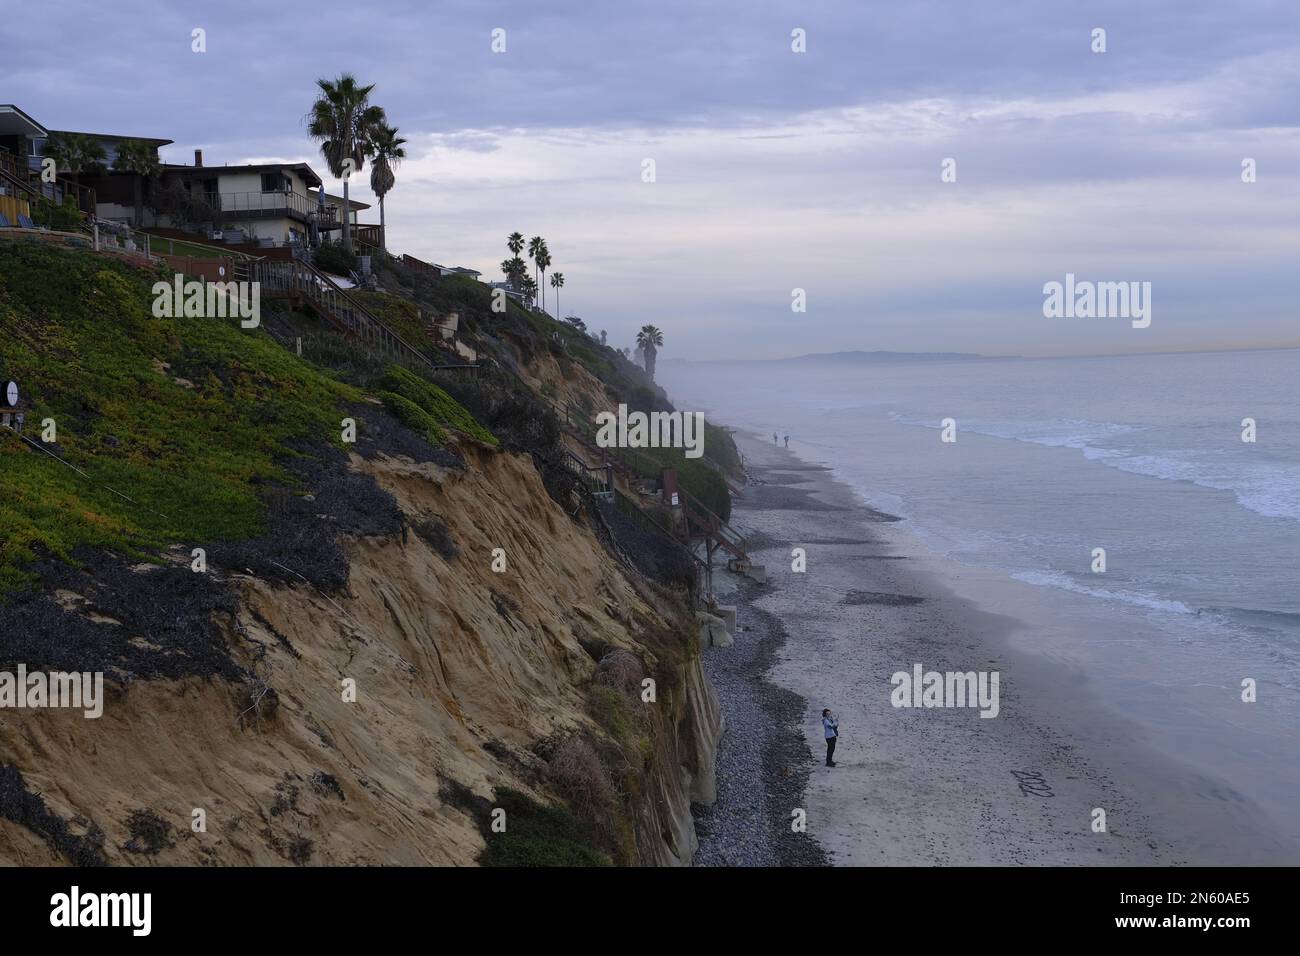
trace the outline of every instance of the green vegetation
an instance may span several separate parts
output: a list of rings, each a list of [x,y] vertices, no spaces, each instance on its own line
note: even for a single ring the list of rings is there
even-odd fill
[[[371,135],[372,157],[370,184],[372,192],[378,197],[380,206],[380,252],[386,253],[386,240],[385,197],[395,184],[395,169],[406,156],[403,146],[407,140],[399,135],[396,127],[389,126],[386,122],[380,124]]]
[[[418,306],[408,299],[397,295],[383,292],[368,292],[356,290],[348,293],[356,300],[408,343],[418,348],[427,347],[429,335],[420,319]]]
[[[725,430],[711,426],[706,421],[704,439],[705,456],[700,458],[686,458],[684,448],[651,448],[621,449],[619,453],[635,473],[641,478],[658,479],[665,467],[677,471],[678,486],[696,499],[724,521],[729,521],[731,512],[731,495],[720,469],[734,456],[738,460],[738,455],[730,436]],[[589,435],[595,437],[597,430],[593,420],[570,406],[569,412],[571,419]],[[545,384],[542,389],[544,395],[548,389]]]
[[[158,236],[149,236],[150,253],[154,255],[168,255],[187,256],[199,259],[237,258],[236,259],[250,258],[244,253],[215,246],[195,243]]]
[[[137,228],[143,223],[143,184],[145,180],[153,180],[157,178],[161,169],[161,165],[157,152],[157,147],[142,140],[129,139],[118,142],[116,149],[116,156],[112,165],[113,171],[133,173],[134,213],[133,226]]]
[[[88,135],[76,133],[53,133],[47,140],[42,151],[42,156],[54,160],[59,170],[68,172],[74,182],[79,182],[80,175],[85,172],[102,168],[107,154],[99,141]]]
[[[627,698],[617,688],[606,685],[594,685],[589,692],[589,703],[593,718],[622,748],[633,742],[636,728],[635,721],[628,711]]]
[[[673,468],[677,471],[678,485],[726,522],[730,519],[731,505],[730,493],[722,475],[701,458],[691,459],[685,457],[684,449],[666,448],[637,448],[635,456],[630,458],[630,462],[637,473],[646,478],[657,478],[662,468]]]
[[[313,264],[320,270],[330,274],[345,276],[358,268],[358,262],[356,256],[342,245],[329,241],[325,241],[313,252]]]
[[[492,806],[505,810],[508,823],[506,833],[492,833],[489,828],[484,834],[487,845],[479,859],[480,864],[486,866],[568,867],[577,866],[610,866],[609,858],[592,847],[593,834],[569,809],[542,805],[519,791],[503,788],[495,792]]]
[[[387,122],[383,108],[371,103],[369,99],[375,85],[360,86],[353,75],[344,73],[335,80],[317,79],[319,94],[309,113],[308,132],[317,143],[332,175],[343,180],[344,200],[342,217],[344,249],[350,257],[353,250],[349,201],[349,176],[345,174],[345,163],[351,163],[351,172],[358,173],[363,170],[365,159],[374,155],[374,140]]]
[[[714,425],[706,420],[704,432],[704,459],[714,465],[727,475],[738,476],[742,475],[742,464],[740,454],[728,429]]]
[[[380,391],[378,396],[395,416],[407,426],[421,435],[433,445],[442,445],[445,441],[445,434],[435,419],[419,405],[402,395],[389,391]]]
[[[79,545],[99,546],[144,555],[164,544],[252,538],[262,532],[264,508],[258,485],[288,479],[279,463],[293,440],[340,442],[340,405],[361,399],[361,393],[296,358],[261,331],[242,331],[235,320],[153,318],[151,286],[160,276],[112,259],[30,243],[0,243],[0,335],[5,340],[3,375],[19,382],[26,405],[27,437],[39,441],[44,418],[55,420],[58,443],[44,446],[87,474],[83,477],[7,431],[0,433],[0,600],[34,583],[26,565],[47,551],[68,561]]]
[[[399,417],[420,412],[424,417],[419,419],[450,428],[494,446],[498,444],[497,438],[485,428],[460,404],[441,388],[403,367],[395,365],[389,367],[379,384],[385,391],[385,403],[390,404],[390,398],[401,398],[406,406],[413,406],[400,411],[393,404],[389,405]],[[404,423],[411,424],[407,419],[403,418]]]
[[[31,218],[35,224],[52,230],[70,232],[78,230],[85,221],[73,196],[67,196],[61,206],[50,202],[36,202],[31,205]]]
[[[652,324],[646,324],[638,332],[636,340],[638,346],[642,348],[645,359],[645,369],[649,378],[653,381],[656,362],[657,348],[662,346],[664,341],[662,331]]]

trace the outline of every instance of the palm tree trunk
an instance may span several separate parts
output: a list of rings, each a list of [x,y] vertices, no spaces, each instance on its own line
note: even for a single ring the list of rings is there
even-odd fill
[[[349,189],[349,181],[347,177],[344,177],[343,184],[344,199],[343,216],[343,232],[344,246],[347,252],[351,253],[352,249],[352,244],[350,228],[350,212]],[[323,185],[319,188],[323,189]]]
[[[385,208],[384,203],[384,195],[379,196],[380,206],[381,225],[380,240],[380,252],[386,254]]]
[[[134,228],[139,229],[142,227],[143,208],[143,182],[140,174],[136,173],[134,176],[134,215],[135,219]]]

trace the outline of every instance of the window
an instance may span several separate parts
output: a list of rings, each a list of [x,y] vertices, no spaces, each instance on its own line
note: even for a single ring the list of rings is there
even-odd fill
[[[291,188],[288,180],[282,173],[277,171],[277,172],[262,173],[262,192],[266,193],[277,192],[288,192]]]

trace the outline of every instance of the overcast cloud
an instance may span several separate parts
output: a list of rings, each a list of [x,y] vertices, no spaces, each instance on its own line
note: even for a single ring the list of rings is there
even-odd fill
[[[10,5],[0,29],[7,58],[1,94],[50,127],[171,138],[165,159],[189,163],[197,146],[210,164],[265,159],[304,160],[329,175],[302,126],[317,77],[355,72],[410,142],[388,209],[390,248],[495,274],[508,232],[545,235],[566,282],[560,305],[625,345],[645,321],[665,329],[665,357],[766,357],[855,348],[1055,354],[1300,343],[1295,287],[1300,253],[1300,5],[1291,0],[1042,2],[553,2],[542,5],[486,2],[275,5],[247,2],[157,4],[121,1]],[[1070,271],[1085,278],[1152,282],[1152,327],[1137,331],[1121,320],[1044,319],[1042,285]],[[1092,28],[1107,29],[1107,53],[1090,52]],[[790,31],[807,30],[807,53],[790,52]],[[957,183],[940,182],[940,162],[957,159]],[[1244,157],[1258,161],[1258,183],[1240,181]],[[490,31],[506,29],[507,53],[490,52]],[[793,288],[806,289],[808,312],[790,312]],[[207,53],[190,52],[195,27],[207,32]],[[640,181],[644,158],[657,162],[657,183]]]

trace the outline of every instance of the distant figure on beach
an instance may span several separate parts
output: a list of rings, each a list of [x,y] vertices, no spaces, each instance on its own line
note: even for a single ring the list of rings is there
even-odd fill
[[[778,444],[778,435],[775,431],[773,434],[773,440],[774,444]]]
[[[784,445],[786,449],[788,449],[789,443],[789,436],[788,434],[784,436]]]
[[[822,711],[822,721],[826,742],[826,767],[836,767],[833,757],[838,737],[838,723],[828,707]]]

